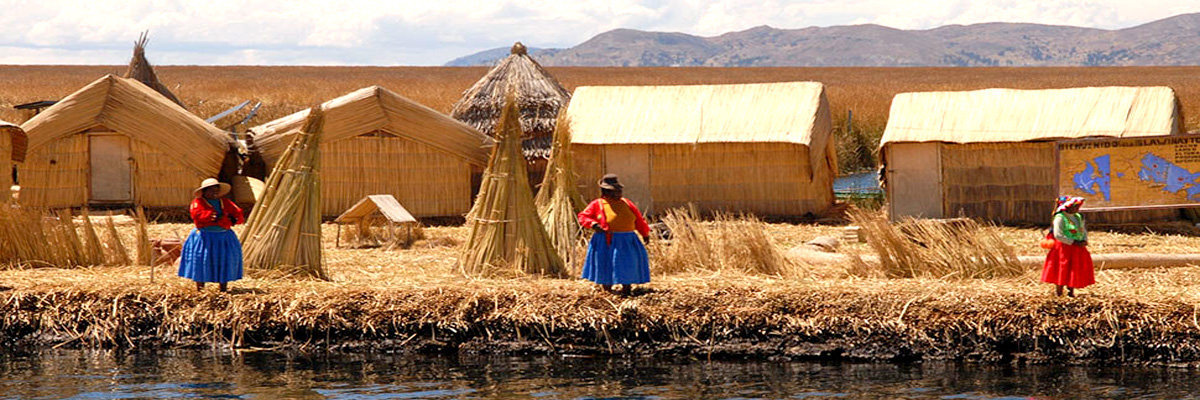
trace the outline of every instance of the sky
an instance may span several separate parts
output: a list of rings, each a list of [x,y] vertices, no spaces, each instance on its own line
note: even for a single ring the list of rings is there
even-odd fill
[[[440,65],[461,56],[522,41],[529,47],[572,47],[602,32],[618,28],[678,32],[709,36],[765,25],[786,29],[871,23],[905,29],[926,29],[944,25],[992,22],[1021,22],[1121,29],[1184,13],[1200,12],[1200,0],[644,0],[470,1],[454,0],[117,0],[0,0],[0,64],[127,64],[133,42],[142,30],[151,32],[147,56],[155,65]]]

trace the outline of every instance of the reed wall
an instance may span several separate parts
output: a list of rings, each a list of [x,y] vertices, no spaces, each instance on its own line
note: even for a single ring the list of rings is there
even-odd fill
[[[834,174],[827,163],[811,165],[808,146],[790,143],[702,143],[695,144],[619,145],[645,147],[650,154],[649,182],[654,211],[661,212],[671,208],[694,204],[702,212],[722,211],[743,212],[766,216],[801,216],[807,214],[822,215],[833,203],[832,182]],[[580,178],[581,193],[592,199],[600,195],[595,183],[606,171],[614,170],[605,154],[606,148],[613,145],[595,145],[573,144],[576,170]]]
[[[186,209],[194,197],[194,190],[203,179],[217,176],[218,171],[215,169],[206,174],[198,172],[180,163],[175,155],[163,152],[159,148],[139,140],[131,140],[131,154],[134,159],[133,174],[134,200],[136,204],[146,207]]]
[[[368,194],[392,194],[413,216],[422,217],[463,215],[469,210],[471,203],[471,170],[469,164],[461,158],[450,155],[431,146],[385,133],[378,133],[322,143],[320,171],[322,190],[322,215],[337,216]]]
[[[29,206],[55,208],[87,206],[90,177],[88,137],[85,132],[55,140],[29,151],[26,162],[19,169],[21,184],[20,203]],[[207,173],[201,173],[181,163],[176,155],[164,152],[159,147],[133,138],[130,142],[130,154],[133,159],[132,179],[134,203],[145,207],[185,209],[193,197],[193,190],[205,177],[216,177],[216,169]]]
[[[19,178],[21,185],[19,202],[24,205],[38,207],[56,208],[80,206],[87,203],[88,178],[88,140],[86,134],[76,134],[57,139],[36,148],[30,148],[25,163],[19,167]]]

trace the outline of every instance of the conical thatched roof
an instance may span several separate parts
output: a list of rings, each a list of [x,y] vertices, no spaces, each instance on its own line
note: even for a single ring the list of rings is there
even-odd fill
[[[128,68],[123,77],[136,80],[144,84],[180,106],[184,106],[181,100],[177,97],[163,84],[159,80],[152,66],[145,56],[145,46],[148,41],[147,33],[143,33],[135,43],[133,54]]]
[[[472,126],[493,138],[497,137],[496,127],[504,106],[506,94],[511,86],[515,96],[517,105],[520,111],[520,124],[523,136],[522,148],[526,158],[549,158],[555,121],[560,109],[570,101],[570,94],[559,82],[527,54],[525,46],[518,42],[512,47],[510,56],[502,60],[483,77],[464,93],[463,97],[454,105],[451,116]]]

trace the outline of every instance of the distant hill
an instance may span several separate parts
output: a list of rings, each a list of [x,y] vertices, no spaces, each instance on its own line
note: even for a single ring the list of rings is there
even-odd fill
[[[537,49],[530,52],[542,65],[561,66],[952,66],[1123,66],[1146,65],[1200,65],[1200,13],[1180,15],[1129,28],[1116,30],[1018,23],[988,23],[968,25],[952,25],[926,30],[901,30],[878,25],[863,25],[782,29],[763,26],[713,37],[703,37],[685,34],[618,29],[600,34],[576,46],[565,49]],[[452,60],[448,66],[490,65],[509,54],[507,46]]]

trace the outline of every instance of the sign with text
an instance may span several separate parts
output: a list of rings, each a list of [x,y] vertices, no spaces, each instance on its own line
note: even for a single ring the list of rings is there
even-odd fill
[[[1093,139],[1057,142],[1056,149],[1058,164],[1057,185],[1059,194],[1086,197],[1084,210],[1102,209],[1159,208],[1200,206],[1200,135],[1174,135],[1169,136],[1111,139]]]

